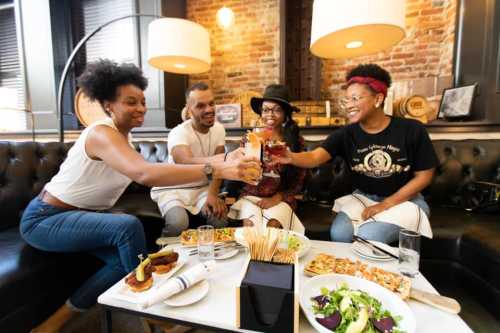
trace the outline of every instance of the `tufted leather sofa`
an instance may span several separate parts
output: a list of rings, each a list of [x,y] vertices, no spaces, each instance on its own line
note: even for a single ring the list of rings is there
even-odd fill
[[[19,220],[26,205],[43,187],[57,171],[71,144],[26,142],[22,143],[0,142],[0,300],[0,332],[25,332],[52,312],[67,298],[69,293],[101,265],[96,259],[83,255],[46,253],[32,248],[21,239],[18,230]],[[452,282],[470,289],[487,308],[499,318],[500,300],[500,215],[466,213],[458,206],[460,190],[468,182],[476,180],[500,181],[500,140],[472,140],[458,141],[440,140],[433,142],[441,163],[433,183],[425,192],[432,209],[431,221],[435,236],[433,240],[425,240],[422,249],[422,268],[427,277],[434,283],[441,281]],[[331,208],[334,199],[351,191],[350,172],[342,159],[336,158],[331,162],[312,170],[307,178],[304,190],[304,199],[299,205],[298,214],[306,226],[308,237],[316,239],[328,239],[328,232],[332,217]],[[160,233],[163,221],[155,204],[149,199],[149,188],[133,183],[111,211],[131,213],[138,216],[144,224],[149,247],[154,248],[154,240]],[[161,162],[167,159],[166,142],[135,142],[135,147],[149,162]],[[307,149],[315,149],[319,142],[306,142]],[[227,149],[234,149],[238,142],[227,143]]]

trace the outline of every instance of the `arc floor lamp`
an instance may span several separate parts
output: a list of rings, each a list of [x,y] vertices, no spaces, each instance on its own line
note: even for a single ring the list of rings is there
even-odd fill
[[[185,19],[175,18],[168,18],[157,15],[149,14],[131,14],[113,19],[101,25],[81,39],[75,47],[69,57],[65,65],[59,84],[57,98],[57,113],[59,122],[58,131],[60,143],[64,141],[63,94],[64,86],[66,79],[77,53],[88,40],[102,29],[107,26],[113,23],[124,19],[138,17],[150,17],[157,18],[148,25],[148,63],[154,67],[167,72],[182,74],[191,74],[202,73],[208,71],[211,63],[209,34],[207,30],[199,24]]]

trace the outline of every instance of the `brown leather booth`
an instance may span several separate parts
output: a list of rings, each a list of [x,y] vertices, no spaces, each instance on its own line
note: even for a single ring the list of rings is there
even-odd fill
[[[31,248],[20,238],[18,227],[20,217],[28,202],[41,191],[44,185],[57,171],[71,144],[22,142],[0,142],[0,300],[0,332],[25,332],[42,320],[64,302],[73,289],[99,267],[99,261],[86,255],[59,254],[47,253]],[[499,319],[500,316],[500,215],[467,213],[460,206],[460,193],[464,185],[475,180],[495,181],[500,183],[500,140],[467,140],[461,141],[439,140],[433,142],[441,163],[433,183],[425,192],[432,211],[431,221],[435,237],[431,240],[425,240],[422,246],[422,271],[434,283],[441,281],[451,282],[470,290],[473,295]],[[342,159],[336,159],[310,172],[304,188],[304,200],[300,202],[298,214],[306,227],[308,237],[316,239],[328,239],[330,223],[332,219],[331,208],[334,199],[351,191],[350,171]],[[150,200],[148,188],[133,183],[112,210],[133,214],[139,217],[144,224],[149,246],[153,248],[155,239],[160,233],[163,222],[155,203]],[[150,162],[162,162],[167,160],[166,142],[144,142],[135,142],[136,149]],[[319,142],[306,142],[307,149],[313,149]],[[234,142],[227,145],[227,149],[234,149],[238,144]]]

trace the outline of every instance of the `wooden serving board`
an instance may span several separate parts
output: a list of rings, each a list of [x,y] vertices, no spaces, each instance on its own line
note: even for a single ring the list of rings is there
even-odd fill
[[[461,307],[459,303],[455,299],[448,297],[434,294],[420,290],[415,288],[411,288],[410,293],[410,298],[426,304],[430,305],[439,309],[453,314],[457,314],[461,311]]]

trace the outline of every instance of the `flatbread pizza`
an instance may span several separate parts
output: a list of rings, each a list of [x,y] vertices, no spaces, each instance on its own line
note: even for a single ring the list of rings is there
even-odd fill
[[[390,272],[377,267],[373,267],[359,261],[353,261],[348,258],[336,258],[335,256],[323,253],[320,253],[304,267],[304,274],[311,276],[334,273],[350,275],[360,277],[376,283],[392,291],[403,299],[408,299],[410,295],[411,281],[409,278],[396,273]]]
[[[235,228],[221,228],[217,229],[214,229],[214,240],[216,243],[233,241],[235,240],[234,236]],[[187,229],[182,232],[180,236],[180,240],[182,245],[189,246],[193,246],[197,245],[197,229]]]

